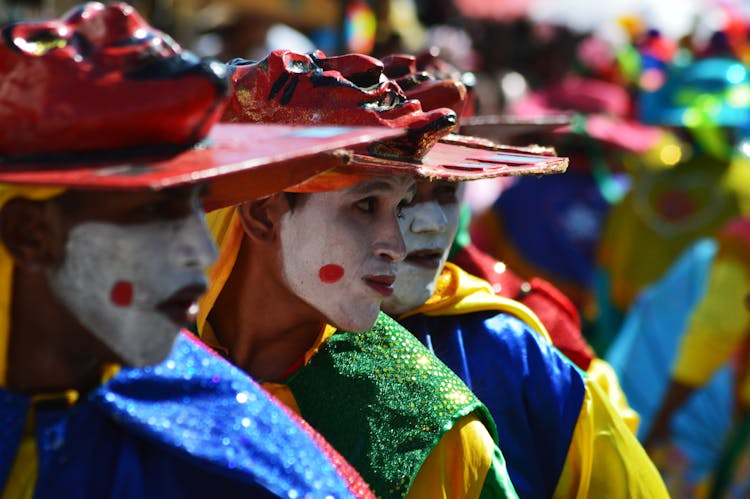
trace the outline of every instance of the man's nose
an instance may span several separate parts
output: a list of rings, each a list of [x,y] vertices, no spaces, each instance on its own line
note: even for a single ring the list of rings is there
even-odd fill
[[[217,256],[217,248],[210,234],[207,229],[203,216],[196,213],[190,215],[179,222],[179,226],[174,235],[175,247],[174,259],[178,266],[192,268],[198,268],[202,269],[207,267],[213,263]]]
[[[446,231],[448,224],[448,220],[444,211],[441,205],[433,200],[429,202],[419,203],[404,210],[408,210],[405,216],[411,216],[411,222],[409,228],[413,233],[436,233]]]
[[[380,223],[377,229],[378,230],[375,244],[373,245],[376,256],[392,262],[399,262],[405,259],[407,252],[407,248],[400,229],[397,217],[394,215],[393,217]]]

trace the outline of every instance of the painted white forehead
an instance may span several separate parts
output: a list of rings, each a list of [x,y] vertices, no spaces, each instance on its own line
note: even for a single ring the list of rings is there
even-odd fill
[[[388,191],[399,192],[408,192],[413,191],[416,187],[416,181],[413,177],[401,175],[376,175],[361,181],[345,189],[354,193],[367,193],[379,191],[390,192]]]

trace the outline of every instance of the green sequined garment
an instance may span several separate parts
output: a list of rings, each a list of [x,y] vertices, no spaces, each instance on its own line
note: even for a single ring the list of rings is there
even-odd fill
[[[338,332],[327,340],[310,362],[287,380],[304,418],[324,436],[359,472],[379,497],[402,497],[406,495],[415,476],[426,458],[444,434],[460,418],[474,411],[496,441],[496,429],[486,409],[462,381],[405,329],[382,312],[376,324],[371,330],[363,333]]]

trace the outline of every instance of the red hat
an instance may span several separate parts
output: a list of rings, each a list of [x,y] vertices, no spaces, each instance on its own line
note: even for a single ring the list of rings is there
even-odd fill
[[[384,65],[378,60],[362,54],[351,54],[335,57],[326,57],[320,50],[313,54],[301,54],[286,50],[276,50],[259,62],[240,60],[232,61],[232,97],[221,120],[228,122],[300,124],[312,125],[321,124],[376,126],[407,129],[406,139],[392,142],[376,142],[368,149],[382,156],[420,158],[441,137],[449,133],[456,123],[456,115],[447,108],[424,113],[418,101],[408,100],[395,82],[381,77]]]
[[[106,189],[156,189],[238,174],[252,178],[236,201],[247,198],[248,193],[268,194],[340,164],[347,159],[339,155],[319,156],[323,152],[400,134],[393,130],[340,128],[306,129],[276,126],[222,125],[210,130],[224,109],[228,87],[224,65],[201,60],[181,48],[167,36],[151,27],[127,4],[86,3],[54,21],[14,24],[3,28],[0,55],[0,182],[7,183]],[[209,202],[215,206],[232,202],[232,190],[209,188]]]
[[[385,76],[383,62],[357,53],[328,58],[319,52],[311,56],[284,51],[276,51],[260,62],[235,61],[232,83],[232,98],[223,119],[236,122],[318,123],[331,125],[378,124],[385,127],[407,127],[407,134],[399,139],[370,145],[366,151],[355,151],[352,161],[337,171],[366,174],[392,172],[420,177],[466,180],[512,175],[555,173],[565,171],[568,159],[534,154],[518,149],[509,150],[494,144],[480,144],[469,139],[453,138],[448,142],[444,140],[455,122],[455,113],[445,108],[424,111],[419,101],[409,98],[396,83]],[[331,182],[329,188],[343,186]],[[310,184],[312,190],[322,189]]]
[[[462,80],[462,73],[438,57],[432,51],[426,51],[415,56],[403,54],[394,54],[386,56],[382,59],[385,74],[396,82],[409,99],[415,99],[419,101],[423,110],[427,111],[445,107],[452,109],[461,122],[467,105],[473,97],[469,95],[472,88]]]
[[[570,76],[557,85],[532,93],[513,107],[510,114],[520,118],[533,119],[543,116],[553,116],[568,115],[572,124],[553,130],[557,133],[586,135],[607,146],[626,151],[641,153],[648,151],[659,141],[663,134],[662,130],[656,127],[648,126],[628,118],[630,110],[630,99],[626,91],[622,86],[602,80]]]

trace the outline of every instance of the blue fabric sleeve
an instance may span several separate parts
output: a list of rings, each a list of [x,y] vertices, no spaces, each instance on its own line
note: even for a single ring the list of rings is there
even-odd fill
[[[550,497],[554,491],[565,460],[584,397],[584,374],[552,346],[520,320],[507,314],[495,312],[481,312],[466,315],[431,317],[420,315],[404,319],[404,325],[426,345],[450,368],[456,372],[488,408],[498,427],[499,443],[506,460],[511,479],[521,498]]]

